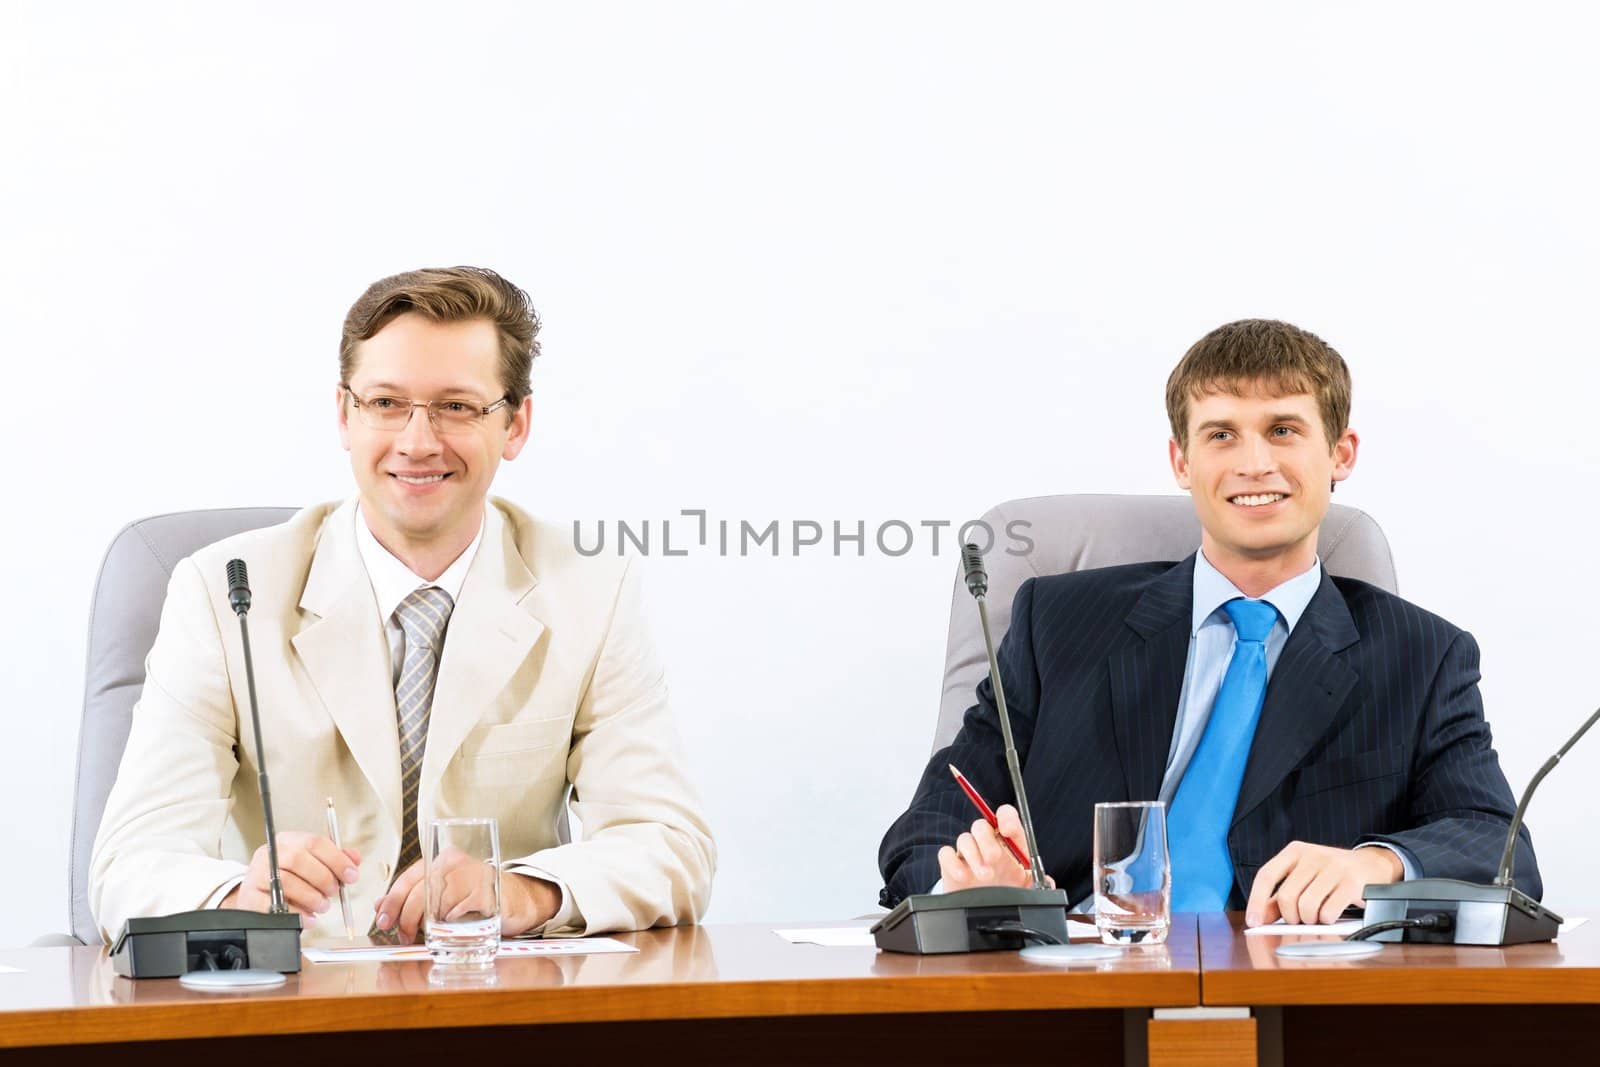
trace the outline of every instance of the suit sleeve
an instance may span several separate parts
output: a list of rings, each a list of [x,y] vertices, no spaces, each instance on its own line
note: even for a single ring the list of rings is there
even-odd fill
[[[197,566],[186,558],[173,570],[155,643],[146,660],[146,676],[140,700],[133,710],[129,737],[98,831],[90,862],[89,901],[103,936],[110,940],[129,917],[159,915],[205,907],[220,888],[244,875],[246,865],[221,858],[221,836],[229,813],[231,785],[237,772],[237,720],[216,616]]]
[[[583,840],[510,861],[549,872],[569,889],[573,914],[565,927],[545,932],[564,934],[636,929],[698,921],[708,904],[716,850],[688,774],[682,746],[670,714],[663,668],[646,628],[637,574],[631,562],[623,574],[609,626],[576,716],[566,772],[573,787],[572,810],[583,830]]]
[[[938,850],[955,842],[979,816],[950,774],[949,765],[957,766],[992,806],[1016,802],[1005,758],[1004,742],[990,678],[985,677],[976,688],[977,703],[966,712],[961,729],[952,744],[934,754],[922,775],[908,810],[891,825],[880,846],[879,862],[884,884],[879,903],[891,908],[907,895],[929,892],[939,878]],[[1019,761],[1025,765],[1037,712],[1040,686],[1033,644],[1034,578],[1021,584],[1013,605],[1011,624],[1001,643],[997,658]]]
[[[1480,678],[1478,648],[1471,635],[1461,631],[1447,647],[1425,703],[1413,767],[1410,797],[1411,828],[1394,834],[1370,837],[1363,840],[1395,844],[1408,851],[1420,867],[1422,876],[1488,883],[1495,877],[1516,803],[1497,760],[1477,684]],[[1537,899],[1542,895],[1542,884],[1527,826],[1520,831],[1514,878],[1517,887]]]

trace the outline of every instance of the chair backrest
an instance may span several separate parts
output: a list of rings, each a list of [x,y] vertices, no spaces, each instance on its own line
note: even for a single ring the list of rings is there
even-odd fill
[[[69,880],[69,911],[73,936],[86,943],[98,943],[100,936],[88,903],[88,870],[94,841],[130,730],[132,710],[143,692],[145,659],[155,640],[169,579],[176,564],[199,549],[234,534],[283,522],[295,513],[293,508],[234,508],[175,513],[139,520],[124,527],[109,546],[96,582],[90,617],[84,701],[79,736]]]
[[[1085,494],[1034,497],[1008,501],[989,510],[980,519],[995,533],[994,548],[985,555],[988,582],[987,605],[993,641],[997,649],[1009,625],[1013,601],[1018,588],[1027,578],[1128,563],[1183,559],[1200,547],[1201,529],[1190,497]],[[989,670],[977,609],[958,571],[952,597],[941,705],[933,746],[935,751],[951,743],[975,698],[975,688]],[[1394,593],[1397,589],[1392,554],[1381,528],[1365,511],[1333,504],[1319,530],[1318,553],[1330,575],[1360,579]],[[1026,522],[1019,530],[1034,542],[1032,550],[1022,555],[1009,555],[1008,523]]]

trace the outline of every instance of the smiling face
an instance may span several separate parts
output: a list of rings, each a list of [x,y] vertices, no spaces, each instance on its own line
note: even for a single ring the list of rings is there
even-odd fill
[[[349,451],[366,521],[381,545],[418,570],[415,560],[442,559],[441,572],[475,537],[482,520],[486,497],[500,460],[516,458],[527,441],[531,415],[531,399],[511,409],[501,408],[465,430],[438,434],[423,408],[416,408],[404,430],[382,430],[366,425],[344,388],[339,390],[338,423],[342,444]],[[348,381],[350,391],[364,398],[392,395],[421,403],[441,399],[459,399],[486,408],[506,393],[499,379],[499,344],[494,324],[482,318],[442,324],[407,312],[361,343]]]
[[[1348,477],[1355,463],[1359,438],[1347,428],[1330,447],[1315,398],[1308,393],[1274,395],[1258,383],[1242,386],[1237,397],[1221,390],[1191,397],[1187,415],[1187,449],[1169,441],[1169,456],[1178,485],[1190,491],[1203,529],[1202,546],[1208,560],[1248,595],[1257,595],[1308,569],[1315,559],[1318,528],[1329,507],[1332,483]]]

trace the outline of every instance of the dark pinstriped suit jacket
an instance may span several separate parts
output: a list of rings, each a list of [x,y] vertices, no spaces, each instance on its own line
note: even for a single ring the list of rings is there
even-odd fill
[[[1242,907],[1258,868],[1295,839],[1349,849],[1362,841],[1388,841],[1408,849],[1424,875],[1487,882],[1494,877],[1515,803],[1493,750],[1478,691],[1478,648],[1469,634],[1374,585],[1324,574],[1321,585],[1290,636],[1272,672],[1228,838],[1237,878],[1229,907]],[[1158,798],[1174,730],[1190,638],[1194,556],[1182,562],[1137,564],[1031,579],[1020,588],[998,658],[1041,853],[1052,877],[1076,902],[1091,892],[1092,807],[1096,802]],[[1013,800],[990,682],[985,678],[952,746],[934,754],[908,810],[892,825],[879,848],[885,907],[938,881],[937,851],[968,829],[976,816],[945,766],[954,762],[993,805]],[[1518,850],[1515,884],[1536,898],[1543,891],[1526,828]]]

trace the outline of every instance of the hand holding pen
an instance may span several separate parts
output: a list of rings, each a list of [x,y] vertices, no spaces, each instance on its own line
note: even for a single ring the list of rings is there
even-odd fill
[[[1034,883],[1023,845],[1025,837],[1017,810],[1009,804],[993,810],[960,771],[952,765],[951,773],[982,818],[973,823],[970,831],[961,835],[953,846],[942,846],[938,855],[942,888],[947,891],[996,885],[1032,887]],[[1054,880],[1047,878],[1048,884],[1053,888]]]
[[[299,831],[279,831],[276,839],[284,898],[289,910],[309,919],[328,910],[340,889],[358,880],[361,857],[357,850],[340,848],[330,837]],[[269,850],[264,843],[254,853],[242,881],[220,903],[219,907],[264,912],[270,911],[269,878]]]

